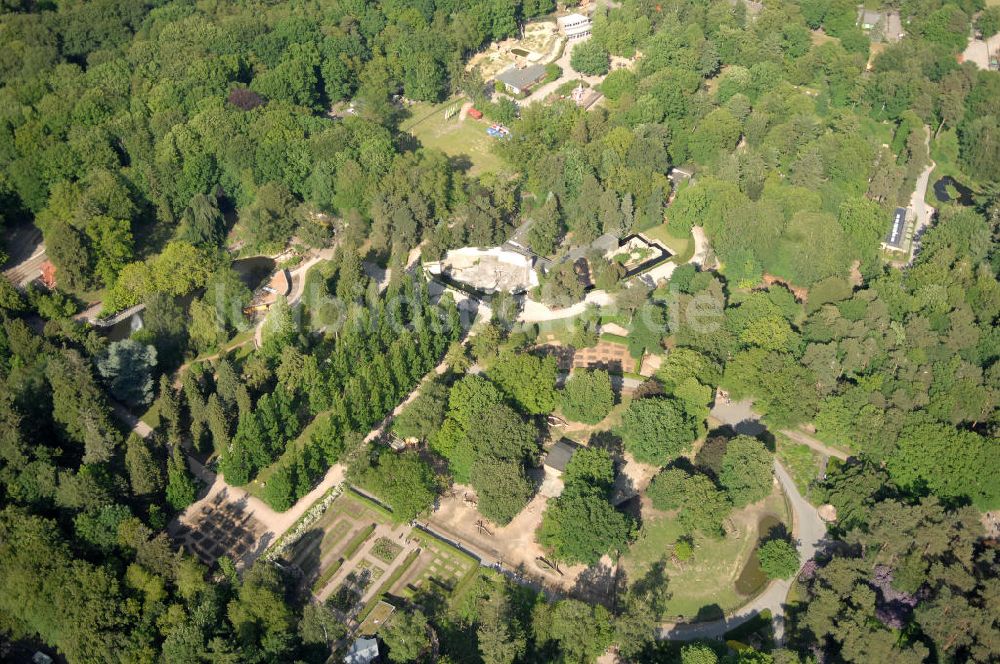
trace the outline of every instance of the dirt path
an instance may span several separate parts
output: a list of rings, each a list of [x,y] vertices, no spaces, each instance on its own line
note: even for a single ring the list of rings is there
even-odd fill
[[[826,457],[834,457],[844,461],[849,457],[848,453],[836,448],[831,447],[806,433],[800,430],[787,429],[779,431],[795,442],[805,445],[818,452]]]
[[[221,475],[215,474],[189,455],[188,461],[192,474],[208,487],[207,492],[175,518],[170,527],[173,531],[181,524],[194,524],[202,512],[202,507],[211,507],[221,493],[224,497],[224,502],[242,503],[245,507],[245,513],[260,523],[264,530],[256,546],[251,548],[254,555],[243,561],[248,564],[295,523],[299,517],[331,488],[343,482],[346,468],[338,463],[329,469],[321,482],[287,511],[278,513],[261,500],[240,487],[228,485]],[[152,434],[153,428],[114,401],[112,405],[114,414],[135,433],[144,438]]]
[[[242,341],[228,345],[221,351],[208,356],[198,358],[186,362],[180,366],[175,374],[173,385],[177,389],[182,388],[182,376],[191,364],[196,362],[201,363],[215,360],[228,353],[234,350],[242,347],[254,341],[253,337]]]

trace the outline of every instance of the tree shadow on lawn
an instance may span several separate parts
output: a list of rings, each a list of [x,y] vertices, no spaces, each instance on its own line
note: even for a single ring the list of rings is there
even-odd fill
[[[610,567],[602,562],[588,568],[580,574],[570,591],[571,595],[587,602],[601,604],[613,612],[615,611],[618,598],[626,591],[626,577],[620,566]]]

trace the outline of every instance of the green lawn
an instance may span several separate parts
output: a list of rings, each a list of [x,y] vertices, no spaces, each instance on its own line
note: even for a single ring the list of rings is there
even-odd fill
[[[158,400],[154,400],[152,404],[146,412],[140,415],[140,419],[152,428],[155,429],[160,426],[160,403]]]
[[[666,570],[668,598],[664,617],[695,617],[703,607],[717,605],[724,611],[734,608],[743,603],[743,598],[735,590],[733,579],[742,567],[742,561],[749,555],[754,543],[750,537],[714,539],[695,536],[695,554],[680,570],[668,561]],[[662,516],[645,524],[641,534],[622,561],[631,580],[635,581],[648,572],[653,564],[665,558],[669,560],[673,545],[685,533],[673,517]]]
[[[668,248],[673,255],[671,259],[680,264],[686,263],[693,256],[694,250],[694,245],[693,240],[690,236],[681,238],[671,234],[666,223],[664,223],[642,232],[648,237],[659,242]]]
[[[203,362],[210,358],[215,358],[222,352],[228,353],[230,351],[247,343],[252,341],[254,334],[254,329],[252,327],[239,333],[220,347],[202,353],[186,363],[187,364],[198,362]]]
[[[470,174],[477,175],[486,172],[497,172],[505,170],[502,160],[491,151],[496,140],[487,134],[486,130],[490,123],[486,119],[478,120],[468,117],[461,122],[458,114],[446,121],[444,117],[446,111],[465,102],[464,98],[454,98],[441,104],[415,103],[409,109],[411,116],[401,124],[401,129],[413,135],[423,147],[438,149],[451,157],[466,157],[471,164]]]
[[[754,525],[757,521],[757,514],[766,512],[781,515],[786,521],[784,499],[778,492],[766,499],[764,506],[753,506],[733,515],[733,522],[740,524],[738,536],[715,539],[699,535],[694,536],[694,556],[680,567],[669,562],[673,545],[684,534],[676,519],[669,516],[657,516],[646,522],[639,537],[622,560],[630,581],[635,582],[647,574],[655,563],[666,559],[665,577],[669,596],[663,618],[693,618],[708,607],[717,607],[725,613],[742,605],[749,599],[736,591],[735,582],[757,543],[756,528],[743,526],[744,520]]]

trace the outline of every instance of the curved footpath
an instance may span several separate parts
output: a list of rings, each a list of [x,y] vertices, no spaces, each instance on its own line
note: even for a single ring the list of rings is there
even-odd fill
[[[289,306],[296,304],[303,295],[306,275],[309,269],[320,262],[332,259],[335,253],[337,244],[318,251],[293,269],[289,270],[289,275],[291,282],[291,290],[287,298]],[[262,332],[266,316],[262,316],[255,328],[253,338],[255,347],[260,348],[262,344]]]
[[[794,578],[790,580],[773,580],[762,593],[728,617],[714,621],[693,623],[664,624],[658,629],[657,637],[663,639],[681,640],[710,639],[722,638],[725,633],[745,623],[764,610],[769,610],[772,616],[776,642],[781,644],[784,634],[784,603]],[[774,471],[791,506],[793,521],[792,531],[800,557],[800,568],[815,555],[819,544],[824,540],[827,525],[819,518],[817,511],[799,492],[791,478],[779,461],[774,460]]]
[[[585,312],[588,306],[608,307],[614,304],[614,297],[605,291],[595,289],[586,294],[584,300],[564,308],[553,308],[541,302],[533,300],[529,297],[525,299],[523,309],[517,318],[521,322],[533,323],[568,319],[576,317]],[[709,254],[709,244],[703,229],[697,226],[692,228],[692,236],[694,244],[694,253],[687,263],[691,263],[699,266],[703,265]]]

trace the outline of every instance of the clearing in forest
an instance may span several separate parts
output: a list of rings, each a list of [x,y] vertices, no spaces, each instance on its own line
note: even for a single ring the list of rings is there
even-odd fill
[[[408,107],[410,115],[401,125],[401,130],[410,134],[417,139],[422,147],[438,149],[451,157],[468,162],[470,175],[479,175],[486,172],[497,172],[504,169],[504,165],[500,158],[492,152],[492,147],[498,139],[492,137],[485,132],[491,123],[485,119],[477,120],[470,116],[463,117],[459,112],[449,113],[460,108],[465,102],[464,98],[454,98],[439,104],[417,102]]]

